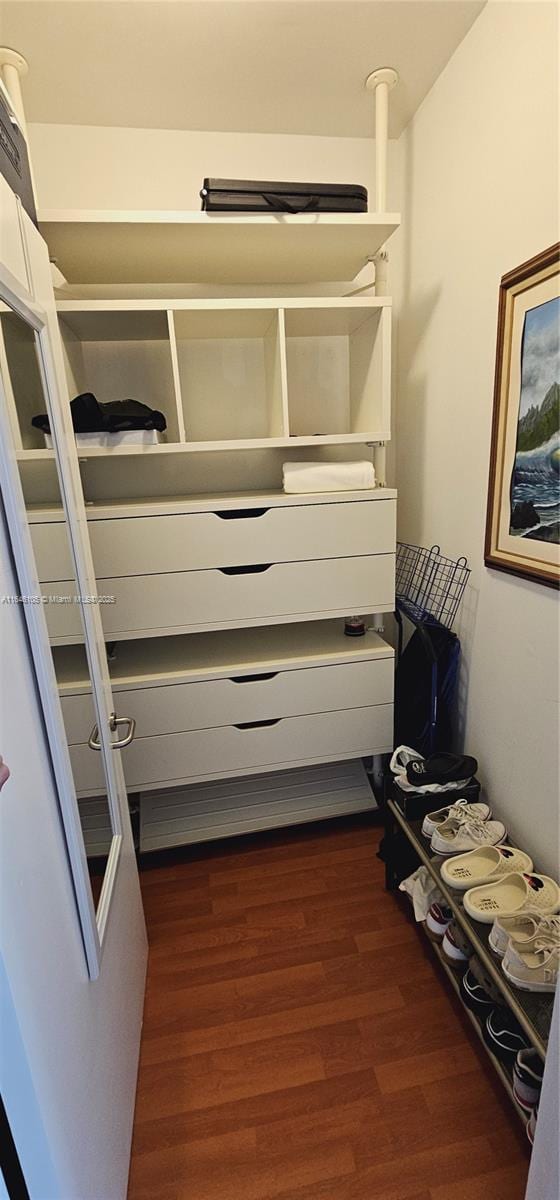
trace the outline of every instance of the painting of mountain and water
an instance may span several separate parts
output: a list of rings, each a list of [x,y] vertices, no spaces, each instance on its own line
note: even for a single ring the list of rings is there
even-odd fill
[[[560,298],[554,298],[527,311],[525,315],[521,351],[521,383],[515,459],[511,478],[510,499],[510,534],[542,542],[560,543]]]

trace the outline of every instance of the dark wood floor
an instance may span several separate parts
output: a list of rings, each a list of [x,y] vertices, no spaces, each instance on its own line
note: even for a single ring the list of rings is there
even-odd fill
[[[142,871],[142,887],[151,948],[129,1193],[129,1200],[421,1200],[523,1200],[528,1162],[527,1140],[444,978],[434,964],[423,934],[412,925],[404,898],[383,892],[383,867],[375,855],[381,832],[365,818],[200,848]]]

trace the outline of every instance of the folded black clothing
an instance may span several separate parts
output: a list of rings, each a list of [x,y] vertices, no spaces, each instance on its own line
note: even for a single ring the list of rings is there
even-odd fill
[[[115,433],[133,430],[152,430],[163,431],[167,428],[164,414],[134,399],[117,400],[101,404],[92,393],[83,393],[73,399],[70,404],[74,431],[82,433],[93,432],[104,432]],[[45,433],[50,433],[48,414],[41,414],[32,418],[32,425]]]
[[[406,771],[407,778],[410,783],[422,786],[430,784],[443,784],[458,780],[467,780],[474,776],[478,768],[477,760],[471,756],[457,755],[450,753],[441,752],[424,759],[413,760],[407,764]]]

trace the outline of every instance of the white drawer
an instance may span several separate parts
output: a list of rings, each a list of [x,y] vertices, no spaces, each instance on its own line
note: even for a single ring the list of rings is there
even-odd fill
[[[127,787],[131,790],[176,782],[208,778],[217,778],[295,763],[339,760],[386,752],[393,747],[393,705],[386,705],[281,719],[274,723],[249,728],[236,726],[136,739],[122,753]],[[70,753],[77,787],[80,792],[94,793],[104,786],[100,755],[85,745],[71,747]]]
[[[283,562],[395,552],[396,502],[390,499],[381,501],[348,502],[282,507],[228,510],[220,514],[216,512],[89,521],[89,529],[97,579],[245,565],[264,562]],[[31,526],[40,582],[73,579],[67,535],[63,524],[51,523]]]
[[[240,573],[218,570],[175,573],[99,580],[99,591],[106,595],[114,595],[115,603],[101,605],[103,627],[107,637],[143,636],[167,631],[186,632],[212,628],[245,626],[279,620],[387,611],[394,609],[394,554],[379,555],[270,565],[265,569]],[[74,604],[47,604],[45,610],[50,636],[55,641],[83,641],[79,609]],[[49,595],[56,589],[51,583],[42,587],[43,594]],[[74,585],[64,584],[64,594],[72,594]]]
[[[135,718],[137,738],[230,725],[279,717],[286,717],[391,703],[393,699],[393,657],[375,660],[245,676],[237,678],[129,689],[114,693],[114,702],[119,714]],[[69,744],[86,743],[95,721],[93,705],[90,694],[62,697],[62,707]]]

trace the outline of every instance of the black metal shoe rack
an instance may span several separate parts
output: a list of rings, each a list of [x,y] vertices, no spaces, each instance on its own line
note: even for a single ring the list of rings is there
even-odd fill
[[[544,1061],[546,1053],[551,1023],[554,995],[529,992],[514,988],[501,970],[500,960],[493,954],[488,941],[491,926],[473,921],[463,907],[462,894],[447,886],[441,875],[441,858],[432,854],[430,841],[421,834],[422,820],[407,818],[397,800],[389,795],[384,806],[385,829],[384,852],[387,890],[392,890],[420,864],[425,866],[437,885],[458,924],[462,928],[473,948],[473,952],[483,964],[501,994],[504,1003],[511,1011],[524,1031],[528,1040]],[[523,1124],[527,1126],[528,1114],[518,1104],[513,1093],[511,1072],[488,1049],[477,1017],[463,1005],[464,1011]],[[428,939],[438,962],[460,998],[460,976],[448,964],[438,944]]]

